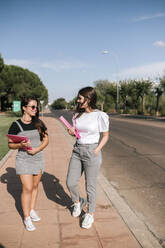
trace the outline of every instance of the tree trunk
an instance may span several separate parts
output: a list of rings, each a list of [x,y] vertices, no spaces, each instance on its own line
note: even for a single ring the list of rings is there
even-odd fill
[[[142,112],[144,115],[145,107],[145,96],[142,96]]]
[[[159,109],[159,102],[160,96],[158,94],[156,97],[156,107],[155,112],[156,110],[156,116],[160,115],[159,114],[158,107]]]
[[[101,111],[103,111],[104,107],[104,102],[101,102]]]

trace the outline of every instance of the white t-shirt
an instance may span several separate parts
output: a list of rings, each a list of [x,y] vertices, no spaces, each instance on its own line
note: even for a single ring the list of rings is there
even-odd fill
[[[78,131],[81,137],[80,139],[77,139],[77,143],[82,144],[91,144],[98,143],[99,141],[101,131],[102,132],[107,132],[109,129],[109,116],[104,112],[97,110],[95,110],[95,111],[87,113],[85,112],[79,117],[75,119],[76,114],[73,118],[73,125]]]

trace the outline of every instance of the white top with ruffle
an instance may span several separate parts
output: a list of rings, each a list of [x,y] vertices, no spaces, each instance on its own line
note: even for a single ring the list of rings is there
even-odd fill
[[[73,117],[73,125],[78,131],[81,137],[80,139],[77,139],[77,143],[82,144],[91,144],[98,143],[100,138],[100,133],[103,132],[107,132],[109,129],[109,116],[104,112],[97,110],[92,111],[94,112],[88,112],[90,113],[84,112],[80,117],[76,118],[75,118],[77,114],[76,113]]]

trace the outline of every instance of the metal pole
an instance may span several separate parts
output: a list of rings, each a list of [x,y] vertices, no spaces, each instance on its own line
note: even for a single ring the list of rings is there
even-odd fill
[[[103,53],[104,54],[109,54],[109,53],[113,54],[114,58],[115,58],[116,68],[116,111],[118,114],[119,110],[119,87],[118,82],[119,84],[118,80],[119,81],[118,77],[119,69],[119,64],[117,54],[115,53],[111,50],[110,49],[110,53],[108,50],[104,50]]]
[[[116,99],[116,111],[118,114],[119,110],[119,74],[118,76],[119,72],[119,64],[117,54],[112,51],[112,53],[114,56],[116,64],[116,96],[117,94]]]
[[[119,110],[119,105],[118,107],[119,103],[119,91],[118,82],[116,82],[116,87],[117,89],[116,88],[117,92],[116,107],[116,111],[118,114]]]

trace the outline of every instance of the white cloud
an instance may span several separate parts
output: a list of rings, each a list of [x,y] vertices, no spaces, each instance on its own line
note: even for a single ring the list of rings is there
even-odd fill
[[[165,72],[165,61],[161,62],[160,62],[149,64],[136,67],[129,68],[120,72],[119,74],[119,78],[122,79],[127,79],[144,78],[142,79],[153,78],[151,79],[162,76]]]
[[[154,46],[161,47],[165,47],[165,42],[161,41],[157,41],[153,43]]]
[[[57,72],[60,72],[65,70],[78,69],[85,70],[83,69],[89,68],[92,66],[84,62],[78,61],[55,61],[47,62],[49,61],[43,62],[29,60],[13,59],[6,59],[5,62],[7,64],[17,65],[25,68],[34,69],[36,70],[37,68],[44,69],[42,68],[53,70]]]
[[[57,72],[63,71],[65,70],[80,69],[84,69],[90,66],[85,63],[80,61],[56,61],[54,62],[46,62],[41,64],[40,66],[43,68],[45,68],[53,70]]]
[[[136,22],[142,21],[146,20],[158,18],[163,17],[165,16],[165,13],[157,13],[155,14],[143,16],[138,17],[133,20]]]
[[[68,70],[77,69],[82,71],[80,72],[87,71],[88,68],[97,69],[94,66],[84,63],[80,61],[68,62],[61,61],[47,62],[43,62],[45,63],[29,60],[9,59],[8,59],[4,61],[7,64],[12,64],[16,65],[21,66],[24,68],[27,68],[38,74],[42,78],[44,78],[44,73],[43,69],[49,69],[53,71],[60,72],[64,72],[62,71]],[[130,79],[145,78],[143,79],[151,78],[155,78],[161,76],[165,73],[165,61],[161,61],[163,62],[160,62],[149,64],[139,66],[126,69],[127,70],[119,70],[116,76],[116,73],[110,76],[113,77],[115,81],[117,77],[119,80],[126,79]]]

